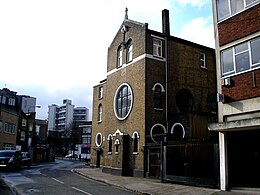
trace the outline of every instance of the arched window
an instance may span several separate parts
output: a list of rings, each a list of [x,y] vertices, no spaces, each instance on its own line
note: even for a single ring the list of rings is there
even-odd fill
[[[100,104],[98,108],[98,122],[101,122],[102,120],[102,104]]]
[[[165,91],[162,85],[158,83],[156,83],[153,87],[152,89],[154,93],[154,108],[161,109],[163,109],[163,92],[165,92]]]
[[[119,139],[116,139],[115,142],[115,154],[119,154],[119,146],[120,142]]]
[[[130,39],[127,43],[127,50],[126,55],[127,53],[126,60],[127,62],[131,62],[132,60],[133,55],[132,57],[133,53],[132,54],[133,50],[132,40]]]
[[[137,154],[138,152],[138,139],[140,138],[138,133],[139,132],[135,131],[132,136],[133,142],[133,154]]]
[[[182,124],[180,123],[176,123],[172,126],[171,130],[171,134],[172,134],[174,139],[179,140],[184,138],[185,136],[185,130]]]
[[[108,153],[111,154],[112,152],[112,143],[113,137],[110,133],[108,136]]]
[[[117,53],[117,68],[121,67],[123,64],[123,47],[121,46],[119,46]]]

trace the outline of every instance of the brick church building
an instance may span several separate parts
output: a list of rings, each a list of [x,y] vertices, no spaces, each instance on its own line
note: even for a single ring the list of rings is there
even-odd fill
[[[217,133],[208,131],[208,124],[217,121],[215,54],[215,50],[208,47],[175,37],[170,35],[169,10],[162,10],[162,33],[149,29],[147,23],[142,23],[128,19],[127,8],[125,17],[111,44],[108,49],[107,66],[107,77],[94,87],[93,92],[92,141],[92,163],[106,172],[119,175],[158,178],[165,180],[185,182],[195,182],[210,181],[216,184],[218,176],[218,144]]]

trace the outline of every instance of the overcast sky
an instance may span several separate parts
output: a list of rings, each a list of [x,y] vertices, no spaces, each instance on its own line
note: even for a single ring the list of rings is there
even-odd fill
[[[161,32],[161,13],[164,8],[170,10],[170,21],[171,35],[214,48],[214,39],[211,0],[97,0],[91,1],[89,0],[0,0],[0,88],[6,87],[20,95],[28,95],[37,98],[37,105],[42,106],[37,111],[37,118],[42,119],[47,119],[48,115],[48,105],[55,104],[61,105],[63,99],[71,99],[75,106],[83,106],[88,107],[92,112],[92,96],[93,86],[99,83],[99,81],[106,78],[107,50],[115,35],[124,20],[125,8],[128,7],[128,15],[129,19],[148,24],[149,29],[156,30]]]

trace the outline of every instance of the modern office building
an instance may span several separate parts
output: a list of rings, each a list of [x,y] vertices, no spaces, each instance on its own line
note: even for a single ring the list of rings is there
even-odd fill
[[[259,140],[260,136],[260,0],[212,0],[213,9],[216,50],[217,90],[218,88],[218,123],[213,123],[209,125],[209,131],[219,132],[220,166],[220,186],[221,190],[227,190],[233,187],[260,187],[260,181],[258,178],[260,174],[260,144]]]
[[[217,183],[218,158],[217,145],[217,133],[208,131],[208,123],[216,121],[217,111],[216,90],[215,53],[214,49],[179,38],[170,35],[169,10],[162,10],[162,33],[149,29],[147,23],[142,23],[128,19],[128,13],[126,8],[125,17],[113,40],[108,49],[107,68],[107,77],[93,88],[92,143],[92,162],[98,167],[102,165],[102,170],[113,174],[157,178],[182,182],[190,182],[213,181]]]
[[[85,107],[79,107],[73,108],[75,107],[72,103],[72,101],[68,99],[64,99],[62,104],[60,105],[53,104],[49,106],[48,119],[48,132],[60,133],[64,132],[67,128],[69,128],[72,122],[75,121],[79,124],[83,123],[87,121],[88,121],[89,115],[89,109]]]

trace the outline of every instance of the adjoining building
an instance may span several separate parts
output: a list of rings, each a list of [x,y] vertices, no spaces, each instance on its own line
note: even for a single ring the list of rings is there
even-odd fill
[[[18,95],[17,92],[12,91],[7,88],[0,89],[0,145],[0,149],[15,149],[19,150],[26,151],[33,147],[32,145],[34,137],[35,119],[36,112],[35,111],[36,107],[36,98],[26,95]]]
[[[216,60],[218,99],[218,123],[213,123],[209,125],[209,131],[219,132],[220,164],[220,186],[221,190],[227,190],[233,187],[260,187],[260,182],[258,178],[260,174],[260,144],[259,140],[260,136],[260,19],[260,0],[212,0],[213,8],[216,50]]]
[[[128,19],[128,13],[126,8],[125,17],[111,44],[108,49],[107,66],[107,77],[93,88],[92,145],[92,162],[98,167],[102,166],[102,171],[114,174],[156,178],[181,182],[200,183],[218,185],[218,160],[217,133],[208,131],[208,124],[217,121],[216,81],[215,60],[215,50],[211,48],[175,37],[170,35],[169,10],[162,10],[162,33],[149,29],[147,23],[142,23]]]
[[[19,125],[20,120],[20,113],[17,95],[17,92],[11,91],[6,88],[4,88],[0,90],[0,150],[11,150],[16,149],[16,145],[17,133]]]

